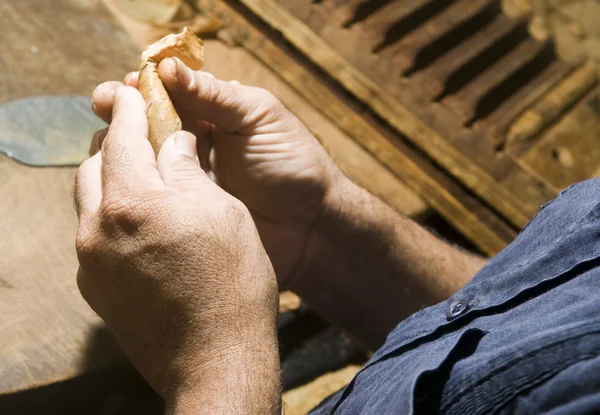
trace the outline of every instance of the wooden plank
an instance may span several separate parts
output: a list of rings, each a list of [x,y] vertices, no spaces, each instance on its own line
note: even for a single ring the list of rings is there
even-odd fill
[[[571,110],[568,117],[560,117],[543,132],[540,138],[529,144],[529,148],[520,158],[521,162],[533,172],[543,177],[557,189],[561,189],[572,183],[587,179],[587,178],[600,176],[600,168],[597,161],[600,160],[600,146],[598,146],[598,137],[600,137],[600,90],[596,87],[586,94]]]
[[[328,373],[321,377],[307,384],[288,391],[283,394],[283,413],[287,414],[298,415],[306,414],[323,400],[345,386],[351,381],[361,368],[361,365],[350,365],[337,371]],[[293,412],[288,412],[289,409],[293,409]]]
[[[73,244],[76,230],[76,217],[72,205],[74,169],[44,168],[28,168],[0,155],[0,235],[0,359],[0,395],[58,382],[121,363],[122,355],[101,323],[79,295],[75,281],[77,262]],[[138,63],[138,50],[115,24],[101,3],[70,0],[55,0],[50,7],[45,0],[4,0],[0,20],[4,36],[0,46],[0,103],[24,97],[52,94],[72,94],[89,96],[97,84],[108,79],[120,79]]]
[[[510,189],[504,187],[499,183],[484,169],[476,165],[464,154],[459,151],[441,135],[423,122],[386,90],[360,72],[316,34],[271,0],[240,0],[244,5],[255,14],[281,33],[297,48],[332,77],[340,82],[354,95],[364,102],[368,102],[372,109],[396,129],[412,141],[421,149],[474,192],[492,205],[516,226],[524,226],[540,206],[530,200],[521,199]]]
[[[391,130],[384,131],[368,120],[358,115],[361,105],[341,98],[332,90],[324,85],[326,81],[318,81],[319,75],[314,71],[307,71],[307,67],[294,59],[290,51],[286,52],[244,19],[230,6],[217,0],[198,0],[201,10],[216,14],[225,20],[230,30],[238,32],[236,37],[241,44],[269,66],[308,100],[313,105],[334,121],[354,139],[385,163],[392,172],[416,191],[435,209],[446,217],[452,218],[455,225],[471,240],[486,253],[496,252],[515,236],[515,231],[509,228],[488,209],[475,199],[467,194],[459,185],[437,170],[433,166],[424,156],[400,141]]]
[[[546,127],[557,120],[560,116],[572,106],[591,89],[597,84],[598,80],[597,68],[589,64],[582,64],[574,73],[558,82],[555,88],[545,95],[531,108],[516,119],[508,132],[507,143],[509,147],[520,142],[529,141],[533,139],[536,135]],[[561,74],[566,76],[565,72],[574,65],[565,66]]]
[[[360,9],[370,8],[374,3],[378,3],[382,4],[391,0],[323,0],[316,4],[321,4],[330,11],[340,24],[345,25],[349,25],[353,20],[357,12]]]
[[[428,67],[414,74],[411,78],[411,80],[423,86],[432,100],[442,96],[451,77],[457,70],[479,55],[500,39],[504,37],[522,23],[513,22],[500,13],[492,22],[466,39],[459,45],[439,58]]]
[[[402,1],[392,1],[359,23],[358,24],[362,30],[373,38],[374,42],[373,46],[375,46],[384,40],[386,31],[394,24],[399,21],[403,21],[411,15],[417,10],[436,1],[434,0],[406,0]]]
[[[545,45],[532,39],[527,39],[521,43],[507,54],[499,58],[493,65],[477,76],[470,82],[454,94],[444,98],[443,103],[447,105],[458,114],[461,120],[465,124],[469,124],[473,122],[477,115],[478,105],[484,96],[507,79],[515,72],[529,62],[536,58],[536,56],[544,50]]]
[[[560,61],[554,61],[532,80],[528,82],[515,93],[506,100],[489,116],[473,125],[473,129],[485,131],[487,136],[493,138],[495,147],[500,149],[504,148],[507,132],[512,122],[523,113],[526,109],[543,96],[557,83],[571,72],[575,65],[568,64]]]
[[[314,4],[312,0],[278,0],[282,7],[285,7],[289,10],[299,19],[303,21],[309,17],[314,8]]]
[[[396,71],[403,73],[414,64],[414,59],[421,49],[462,23],[479,14],[484,9],[498,2],[495,0],[463,0],[452,3],[437,14],[428,19],[420,26],[396,41],[384,38],[380,39],[378,49],[382,49],[382,57],[389,58],[390,66]],[[397,27],[401,28],[402,22],[399,22]],[[388,33],[393,34],[393,27]],[[384,42],[391,42],[387,44]]]

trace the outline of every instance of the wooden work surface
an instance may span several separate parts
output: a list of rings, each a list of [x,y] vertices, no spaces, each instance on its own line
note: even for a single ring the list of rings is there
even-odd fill
[[[72,204],[73,168],[34,168],[23,166],[0,154],[0,317],[0,413],[7,413],[3,398],[39,387],[66,381],[124,364],[123,357],[99,318],[91,311],[79,295],[75,281],[77,262],[73,243],[76,230],[76,218]],[[110,79],[122,79],[127,72],[137,67],[141,45],[135,44],[114,20],[101,1],[87,0],[54,0],[51,7],[44,0],[2,0],[0,19],[4,41],[0,44],[0,104],[24,97],[58,94],[90,95],[97,84]],[[215,40],[206,42],[207,69],[218,76],[268,88],[281,98],[323,141],[346,171],[356,180],[387,200],[401,212],[414,216],[424,215],[428,208],[421,199],[284,83],[242,49],[232,49]],[[29,399],[31,412],[41,409]],[[108,387],[116,380],[112,379],[101,386]]]
[[[104,332],[100,321],[79,296],[75,282],[77,263],[73,242],[76,230],[76,219],[71,197],[75,170],[62,168],[32,168],[21,165],[2,155],[0,159],[0,318],[0,395],[60,381],[114,362],[120,356],[110,337]],[[90,96],[96,85],[104,80],[120,78],[138,62],[138,50],[125,33],[117,27],[108,13],[98,1],[55,0],[51,4],[42,0],[3,0],[0,21],[3,40],[0,44],[0,103],[24,97],[59,94],[70,94]]]

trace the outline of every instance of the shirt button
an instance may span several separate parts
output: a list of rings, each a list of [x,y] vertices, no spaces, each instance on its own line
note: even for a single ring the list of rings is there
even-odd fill
[[[457,317],[463,314],[468,310],[469,306],[468,302],[467,301],[463,299],[459,299],[451,304],[447,310],[446,315],[448,319],[452,319]]]

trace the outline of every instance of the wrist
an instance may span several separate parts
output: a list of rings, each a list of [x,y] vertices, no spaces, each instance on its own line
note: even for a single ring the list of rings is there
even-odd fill
[[[256,327],[249,333],[240,333],[237,339],[233,339],[223,348],[213,351],[197,350],[196,355],[211,355],[188,376],[180,381],[178,386],[163,395],[166,405],[166,415],[183,415],[205,413],[231,413],[268,414],[280,412],[281,389],[278,345],[275,324],[270,327]]]
[[[332,247],[348,242],[346,238],[360,232],[362,228],[369,227],[367,212],[371,211],[377,200],[374,196],[353,182],[338,169],[332,177],[330,186],[323,200],[322,210],[308,231],[302,262],[298,265],[289,279],[286,288],[300,294],[301,288],[306,283],[306,279],[317,277],[321,262],[332,253]]]

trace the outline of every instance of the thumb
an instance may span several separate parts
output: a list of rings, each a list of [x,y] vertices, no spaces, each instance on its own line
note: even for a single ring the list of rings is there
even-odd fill
[[[158,72],[178,111],[197,117],[214,125],[220,130],[227,133],[240,132],[249,127],[255,128],[268,123],[269,114],[277,107],[285,108],[271,93],[263,89],[239,85],[216,79],[209,74],[201,71],[193,71],[177,58],[163,60],[159,65]]]
[[[209,178],[201,167],[197,157],[196,140],[194,135],[185,131],[180,131],[170,135],[161,148],[157,160],[157,168],[165,184],[183,192],[197,189],[198,185]]]

